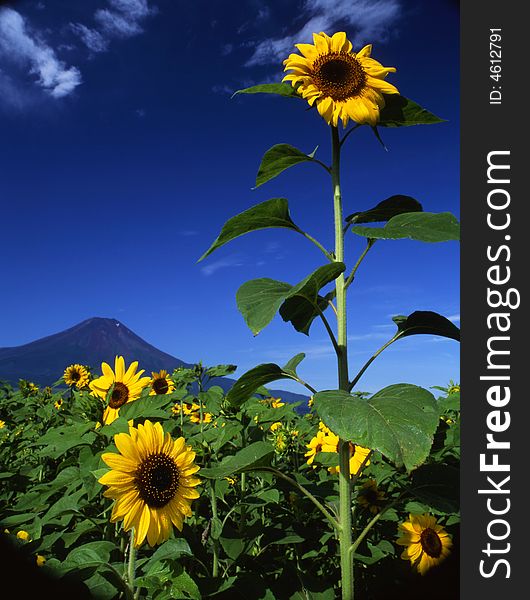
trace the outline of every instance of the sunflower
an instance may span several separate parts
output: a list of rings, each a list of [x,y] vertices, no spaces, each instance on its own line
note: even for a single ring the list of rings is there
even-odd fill
[[[358,504],[367,509],[374,515],[378,514],[381,510],[381,508],[386,499],[384,492],[379,489],[377,483],[374,479],[368,479],[361,487],[358,493],[357,500]]]
[[[194,462],[195,454],[185,442],[183,437],[173,440],[169,433],[164,433],[161,424],[147,420],[136,428],[129,426],[129,433],[119,433],[113,437],[119,453],[104,453],[101,458],[111,469],[97,481],[110,487],[102,495],[115,500],[111,516],[111,523],[122,519],[125,532],[134,527],[135,546],[139,547],[146,538],[150,547],[159,544],[168,539],[174,525],[182,532],[184,517],[192,516],[191,501],[199,497],[199,493],[194,489],[201,481],[193,475],[200,469]]]
[[[350,459],[349,463],[350,473],[350,477],[358,476],[363,466],[367,466],[371,462],[366,458],[371,454],[371,450],[349,442],[350,452]],[[328,467],[328,471],[332,474],[336,474],[340,473],[340,466]],[[337,446],[337,453],[338,451],[338,444]]]
[[[371,57],[372,45],[366,45],[357,53],[352,52],[352,45],[344,32],[336,32],[331,38],[325,33],[313,33],[314,44],[295,44],[301,54],[292,54],[284,61],[285,71],[291,71],[282,81],[290,81],[297,91],[311,106],[315,105],[319,113],[327,123],[336,127],[340,118],[345,128],[350,119],[360,124],[376,125],[380,118],[380,109],[385,106],[384,94],[398,94],[398,88],[384,80],[387,75],[396,71],[395,67],[385,67]]]
[[[64,372],[63,377],[65,383],[70,386],[74,386],[80,389],[87,386],[89,384],[90,374],[88,370],[85,366],[78,364],[72,364],[66,368]]]
[[[54,406],[57,410],[59,410],[61,409],[63,404],[63,399],[59,397],[57,401],[55,401]]]
[[[432,567],[437,565],[449,555],[452,542],[450,535],[437,522],[436,518],[427,513],[423,514],[409,514],[409,520],[399,525],[399,529],[403,534],[397,541],[398,545],[406,546],[400,557],[405,560],[409,560],[422,576]]]
[[[128,369],[126,370],[123,356],[116,356],[115,361],[115,368],[114,372],[107,363],[102,362],[102,376],[92,381],[89,386],[93,394],[105,400],[111,387],[113,388],[108,405],[103,414],[103,426],[112,423],[118,416],[119,408],[126,403],[133,401],[138,398],[142,390],[149,382],[152,379],[148,377],[140,377],[145,370],[136,371],[139,362],[132,362]]]
[[[276,422],[272,424],[271,424],[269,428],[269,431],[274,432],[279,429],[283,427],[282,423],[280,422]]]
[[[170,378],[166,370],[160,370],[158,373],[152,372],[152,377],[149,383],[151,388],[150,395],[163,395],[172,393],[175,389],[175,384]]]
[[[20,530],[16,535],[17,538],[25,542],[30,541],[31,541],[31,539],[30,535],[27,531],[23,530]]]
[[[5,421],[4,421],[0,419],[0,429],[6,428],[5,427]]]

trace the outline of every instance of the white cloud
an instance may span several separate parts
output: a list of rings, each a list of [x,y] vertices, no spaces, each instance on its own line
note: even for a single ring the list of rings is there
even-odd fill
[[[400,6],[399,0],[306,0],[303,7],[302,11],[306,19],[305,24],[295,33],[279,38],[268,38],[257,44],[253,54],[247,62],[247,66],[275,63],[287,57],[290,53],[295,51],[294,43],[312,43],[312,33],[323,31],[329,34],[335,30],[338,25],[347,26],[349,35],[354,47],[358,47],[365,43],[384,40],[388,34],[389,28],[398,15]]]
[[[70,94],[82,81],[79,69],[74,66],[69,67],[62,61],[58,59],[54,50],[33,32],[29,30],[26,20],[17,11],[7,8],[0,8],[0,56],[13,64],[19,72],[24,70],[24,75],[30,74],[35,77],[38,85],[48,94],[54,98],[61,98]],[[22,98],[25,91],[11,80],[12,84]],[[4,81],[8,80],[4,76]]]
[[[217,271],[223,268],[228,268],[241,266],[244,264],[242,259],[239,257],[234,255],[219,260],[206,265],[201,268],[201,272],[206,276],[211,276]]]
[[[143,33],[142,23],[144,19],[156,13],[157,9],[149,5],[147,0],[107,0],[108,8],[99,8],[93,16],[97,26],[92,28],[80,23],[70,23],[71,28],[80,38],[91,52],[102,52],[107,50],[111,39],[126,39]]]
[[[78,35],[89,50],[95,53],[103,52],[108,49],[108,40],[98,31],[79,23],[71,23],[70,26],[73,32]]]

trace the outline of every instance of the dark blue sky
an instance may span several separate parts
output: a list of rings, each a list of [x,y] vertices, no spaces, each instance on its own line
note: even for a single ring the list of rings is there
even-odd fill
[[[283,58],[312,31],[346,31],[356,50],[371,41],[375,59],[398,70],[388,78],[401,92],[448,121],[438,125],[382,130],[386,153],[366,127],[350,136],[343,155],[343,190],[346,214],[369,208],[394,193],[415,196],[428,211],[459,213],[459,20],[457,3],[446,0],[354,0],[258,1],[82,0],[17,1],[0,11],[0,200],[2,204],[0,346],[16,346],[65,329],[90,316],[115,317],[155,346],[189,362],[238,364],[238,374],[261,362],[283,362],[301,350],[308,354],[299,372],[317,388],[334,388],[336,375],[332,351],[321,323],[315,323],[308,339],[278,318],[254,339],[237,310],[234,293],[245,280],[265,276],[295,284],[325,261],[316,248],[287,230],[266,230],[234,241],[200,263],[196,262],[229,217],[271,197],[288,197],[294,221],[329,247],[333,245],[331,187],[325,171],[307,164],[296,167],[255,191],[251,190],[263,152],[276,143],[287,142],[309,153],[319,144],[318,157],[329,162],[329,131],[323,120],[299,102],[264,96],[229,97],[232,91],[257,83],[281,80]],[[459,323],[459,249],[456,242],[429,245],[410,241],[378,241],[361,267],[350,295],[351,370],[353,374],[394,332],[391,315],[433,309]],[[373,364],[359,386],[372,392],[395,381],[437,386],[459,378],[458,346],[455,341],[416,336],[397,343]],[[348,262],[352,266],[365,245],[363,239],[350,234],[347,243]]]

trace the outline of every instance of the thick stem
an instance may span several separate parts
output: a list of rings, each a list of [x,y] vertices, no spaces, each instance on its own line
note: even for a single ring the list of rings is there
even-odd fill
[[[352,560],[352,556],[349,550],[352,544],[352,517],[351,513],[352,499],[349,462],[350,458],[350,451],[349,442],[340,439],[339,450],[339,510],[340,530],[339,534],[342,596],[342,600],[354,600],[354,576]],[[339,389],[347,391],[349,387],[347,347],[346,287],[344,273],[335,280],[337,305],[337,339],[338,377]],[[340,141],[337,127],[331,126],[332,140],[332,176],[334,211],[335,237],[335,261],[344,262],[344,236],[342,203],[340,179]]]

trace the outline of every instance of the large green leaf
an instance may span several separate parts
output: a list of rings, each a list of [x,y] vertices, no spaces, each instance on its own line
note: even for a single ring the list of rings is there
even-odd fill
[[[216,466],[208,468],[204,468],[200,470],[200,476],[209,479],[220,479],[238,472],[251,470],[255,467],[259,466],[263,466],[270,463],[270,460],[274,453],[274,450],[271,444],[267,442],[260,441],[253,443],[234,454],[225,458]]]
[[[219,235],[207,251],[201,257],[198,262],[200,262],[214,251],[230,241],[249,232],[269,228],[286,228],[299,232],[299,229],[292,220],[290,216],[287,199],[282,198],[274,198],[254,206],[239,214],[229,219],[224,225]]]
[[[242,375],[228,392],[225,400],[232,406],[237,407],[250,398],[260,387],[277,380],[284,379],[296,379],[296,367],[303,358],[302,354],[297,354],[283,368],[273,363],[265,363],[257,366]]]
[[[396,384],[385,388],[372,396],[369,400],[353,396],[342,390],[320,392],[314,395],[314,407],[322,420],[329,428],[343,439],[380,452],[398,467],[404,466],[410,471],[422,464],[428,456],[439,419],[439,414],[436,401],[430,392],[418,386],[407,384]]]
[[[238,90],[231,96],[233,97],[239,94],[253,94],[262,93],[279,95],[281,96],[295,98],[301,98],[292,85],[283,83],[270,83],[266,84],[261,84]]]
[[[407,316],[400,315],[393,317],[393,321],[396,323],[400,337],[405,337],[420,334],[429,334],[450,338],[460,342],[460,330],[448,319],[437,313],[430,311],[416,311]]]
[[[119,410],[119,416],[129,420],[139,418],[171,418],[171,412],[167,408],[168,404],[173,403],[171,399],[168,398],[168,395],[157,395],[155,396],[149,396],[124,404]],[[163,407],[167,407],[164,411]]]
[[[328,300],[328,296],[322,298],[318,293],[322,287],[335,280],[345,269],[345,264],[341,262],[335,262],[317,269],[311,276],[293,288],[280,308],[280,314],[284,321],[290,321],[296,330],[308,335],[310,327],[314,319],[329,306]]]
[[[293,287],[290,284],[268,278],[261,278],[246,282],[240,287],[236,293],[236,299],[237,305],[252,333],[256,335],[270,323]]]
[[[374,207],[366,211],[354,213],[346,217],[345,221],[357,224],[360,223],[379,222],[386,221],[399,214],[411,212],[419,212],[423,211],[422,205],[412,197],[404,195],[394,195],[379,203]]]
[[[351,231],[358,235],[373,239],[401,239],[408,238],[414,240],[426,242],[441,242],[453,240],[459,240],[459,224],[455,216],[450,213],[409,212],[393,216],[384,227],[375,227],[355,226],[351,227]]]
[[[314,157],[317,147],[310,154],[306,154],[294,147],[288,144],[277,144],[269,149],[263,156],[256,178],[256,188],[277,176],[285,170],[297,164],[304,162],[314,162]]]
[[[389,127],[397,127],[424,124],[432,124],[444,122],[445,120],[438,117],[411,100],[403,96],[396,94],[384,94],[385,102],[385,106],[381,111],[378,126]]]
[[[312,321],[318,313],[317,305],[323,310],[327,305],[326,301],[319,300],[318,292],[323,287],[338,277],[345,269],[344,263],[335,262],[320,267],[298,284],[293,286],[283,282],[265,278],[248,281],[240,287],[236,294],[237,305],[251,331],[256,335],[271,322],[280,307],[280,314],[285,321],[292,321],[296,329],[300,331],[308,329]]]
[[[56,459],[65,454],[68,450],[81,445],[91,445],[96,437],[95,433],[91,431],[94,427],[94,423],[72,423],[61,427],[50,429],[37,441],[30,445],[45,446],[39,450],[39,455]]]

